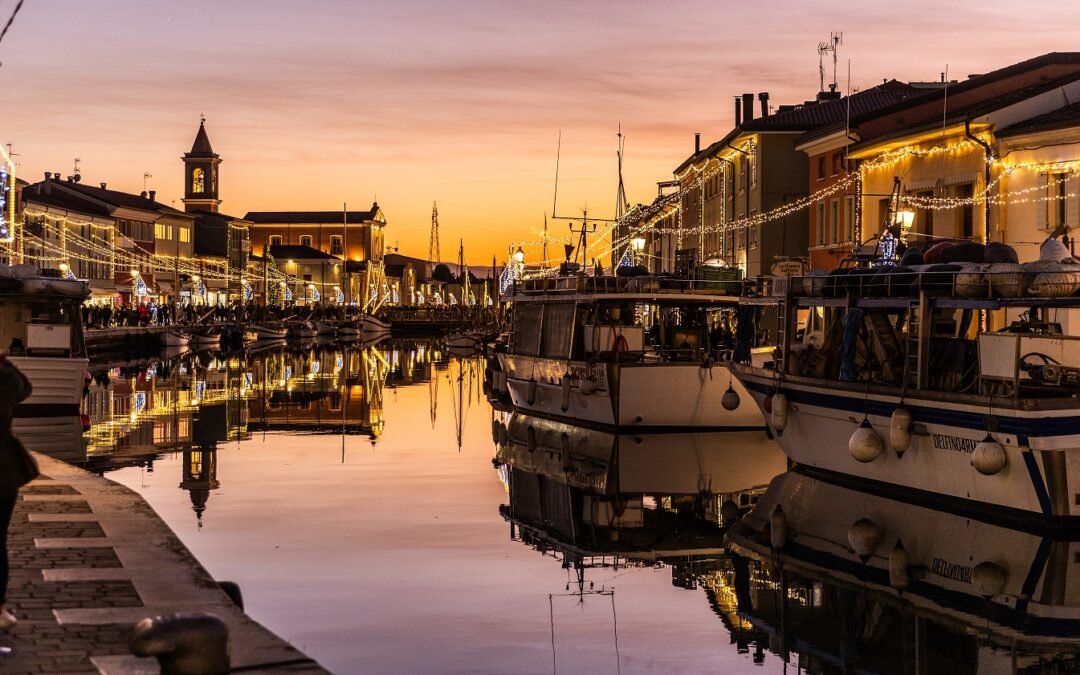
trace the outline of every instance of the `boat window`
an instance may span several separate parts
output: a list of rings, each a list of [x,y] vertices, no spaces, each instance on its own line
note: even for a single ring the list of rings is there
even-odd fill
[[[542,353],[545,357],[556,358],[568,358],[571,350],[575,310],[575,305],[567,303],[568,304],[545,304],[542,331]]]
[[[539,354],[543,305],[535,303],[519,303],[514,307],[513,342],[514,352],[518,354],[535,355]]]

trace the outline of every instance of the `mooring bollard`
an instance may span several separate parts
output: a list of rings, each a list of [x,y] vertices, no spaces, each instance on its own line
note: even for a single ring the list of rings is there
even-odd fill
[[[222,675],[230,672],[230,661],[228,649],[228,626],[218,617],[211,614],[179,614],[175,614],[143,619],[134,627],[129,647],[133,654],[140,657],[157,657],[163,675]]]

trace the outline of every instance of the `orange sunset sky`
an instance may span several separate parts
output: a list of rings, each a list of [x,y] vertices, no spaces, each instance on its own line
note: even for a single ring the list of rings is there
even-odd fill
[[[161,201],[180,203],[182,153],[190,148],[202,112],[215,150],[222,155],[222,210],[236,216],[252,210],[367,208],[376,196],[389,221],[386,240],[408,254],[426,257],[432,201],[439,202],[442,259],[455,259],[459,238],[474,265],[505,258],[510,242],[533,240],[552,204],[557,135],[563,131],[558,210],[568,216],[587,206],[595,216],[612,217],[616,185],[616,131],[620,122],[626,138],[625,182],[631,203],[647,202],[692,149],[694,131],[708,144],[731,129],[734,94],[769,91],[773,105],[811,100],[818,89],[818,44],[836,30],[845,34],[839,53],[842,88],[850,59],[853,86],[869,87],[885,78],[935,80],[948,64],[950,77],[960,79],[1051,51],[1079,51],[1080,4],[1056,2],[759,2],[596,0],[529,2],[517,0],[308,0],[187,0],[183,2],[134,0],[28,0],[0,47],[0,85],[4,94],[0,142],[13,144],[20,176],[36,182],[45,170],[70,174],[78,156],[84,181],[139,192],[146,172]],[[5,22],[16,1],[0,0],[0,18]],[[552,224],[553,236],[566,236],[566,222]]]

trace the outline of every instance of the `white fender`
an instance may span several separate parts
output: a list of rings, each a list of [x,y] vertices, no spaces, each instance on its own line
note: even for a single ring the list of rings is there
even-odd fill
[[[771,420],[772,426],[778,433],[782,433],[787,426],[788,418],[788,402],[786,396],[782,393],[773,394]]]
[[[786,542],[787,537],[786,520],[786,516],[783,512],[782,507],[778,504],[775,508],[770,517],[770,542],[773,549],[782,549]]]
[[[721,403],[724,409],[729,411],[733,411],[737,409],[741,403],[739,395],[729,383],[729,386],[723,395],[721,401]]]
[[[848,532],[848,542],[854,552],[865,564],[876,550],[882,540],[883,534],[880,528],[872,521],[868,519],[861,519],[852,524]]]
[[[909,449],[911,442],[911,427],[913,419],[911,411],[901,405],[893,411],[890,420],[890,446],[899,458]]]
[[[1001,594],[1004,588],[1007,578],[1006,570],[994,562],[983,562],[976,565],[971,572],[971,580],[972,586],[976,593],[985,598],[991,598]]]
[[[1007,455],[1003,446],[994,439],[992,435],[988,433],[985,439],[977,443],[972,454],[971,463],[978,472],[983,475],[994,475],[1003,470],[1007,464]]]
[[[905,590],[911,585],[911,575],[910,571],[911,561],[910,555],[903,545],[901,540],[898,538],[896,544],[890,554],[889,559],[889,565],[890,585],[898,590]]]
[[[579,390],[582,395],[592,395],[598,388],[596,381],[591,378],[584,378],[579,383]]]
[[[883,450],[883,440],[865,417],[863,421],[853,433],[849,440],[849,451],[852,457],[858,461],[864,463],[872,462],[880,456]]]

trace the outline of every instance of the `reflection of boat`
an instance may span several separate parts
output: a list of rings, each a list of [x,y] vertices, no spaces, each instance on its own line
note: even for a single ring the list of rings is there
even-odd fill
[[[604,492],[729,495],[765,485],[774,476],[786,469],[786,459],[782,451],[760,431],[634,434],[615,434],[515,412],[504,430],[495,426],[496,440],[506,439],[500,446],[498,458],[506,463],[578,487],[595,489]]]
[[[278,323],[261,323],[251,326],[251,331],[256,335],[259,340],[266,340],[285,339],[288,332],[287,328]]]
[[[189,345],[193,347],[204,347],[221,343],[221,336],[220,329],[213,327],[196,329],[189,334]]]
[[[294,339],[312,339],[318,337],[318,330],[312,322],[308,321],[293,321],[288,326],[288,336]]]
[[[470,334],[457,332],[451,332],[446,336],[445,340],[447,347],[453,350],[468,351],[474,352],[480,348],[480,340],[475,336]]]
[[[324,321],[320,321],[315,324],[317,334],[320,336],[335,336],[338,332],[338,327],[332,323]]]
[[[1029,532],[838,486],[794,471],[777,477],[753,510],[728,532],[729,549],[749,559],[736,586],[741,616],[771,635],[768,643],[786,659],[788,649],[847,672],[1053,672],[1056,657],[1075,667],[1075,655],[1080,649],[1080,576],[1073,559],[1078,542],[1057,540]]]
[[[764,429],[764,422],[741,385],[733,381],[723,361],[738,298],[714,291],[685,287],[660,289],[660,279],[567,277],[526,281],[515,287],[511,336],[508,351],[499,355],[515,407],[524,411],[599,425],[643,429]]]
[[[30,381],[33,387],[32,395],[18,407],[17,415],[35,408],[54,414],[77,413],[83,390],[88,365],[81,318],[81,305],[90,292],[86,282],[55,278],[6,276],[23,270],[36,272],[27,266],[1,267],[0,275],[0,347],[9,353],[9,359]]]
[[[787,455],[799,465],[876,484],[878,489],[917,500],[937,500],[954,509],[996,509],[1003,515],[1039,524],[1080,528],[1080,502],[1073,498],[1080,476],[1080,337],[1066,336],[1051,317],[1080,306],[1078,297],[1017,297],[1018,292],[996,293],[1008,277],[1024,277],[1016,270],[1007,274],[951,271],[895,274],[886,270],[853,268],[842,276],[791,278],[787,295],[745,298],[746,304],[774,306],[780,317],[778,359],[766,367],[735,365],[732,370],[763,410],[771,410],[770,420]],[[992,311],[1000,318],[1026,314],[998,332],[980,330],[979,313]]]
[[[175,330],[170,330],[162,335],[162,344],[167,348],[171,348],[187,346],[189,344],[190,340],[189,336],[185,333]]]
[[[389,333],[391,329],[390,321],[386,321],[366,313],[361,316],[360,325],[361,329],[365,335],[370,334]]]
[[[342,325],[337,328],[337,338],[344,340],[352,340],[359,339],[362,335],[362,331],[358,328],[354,326]]]
[[[16,418],[12,424],[12,432],[27,449],[70,463],[81,464],[86,462],[86,445],[83,435],[83,423],[79,415],[69,415],[61,417],[36,417]]]

